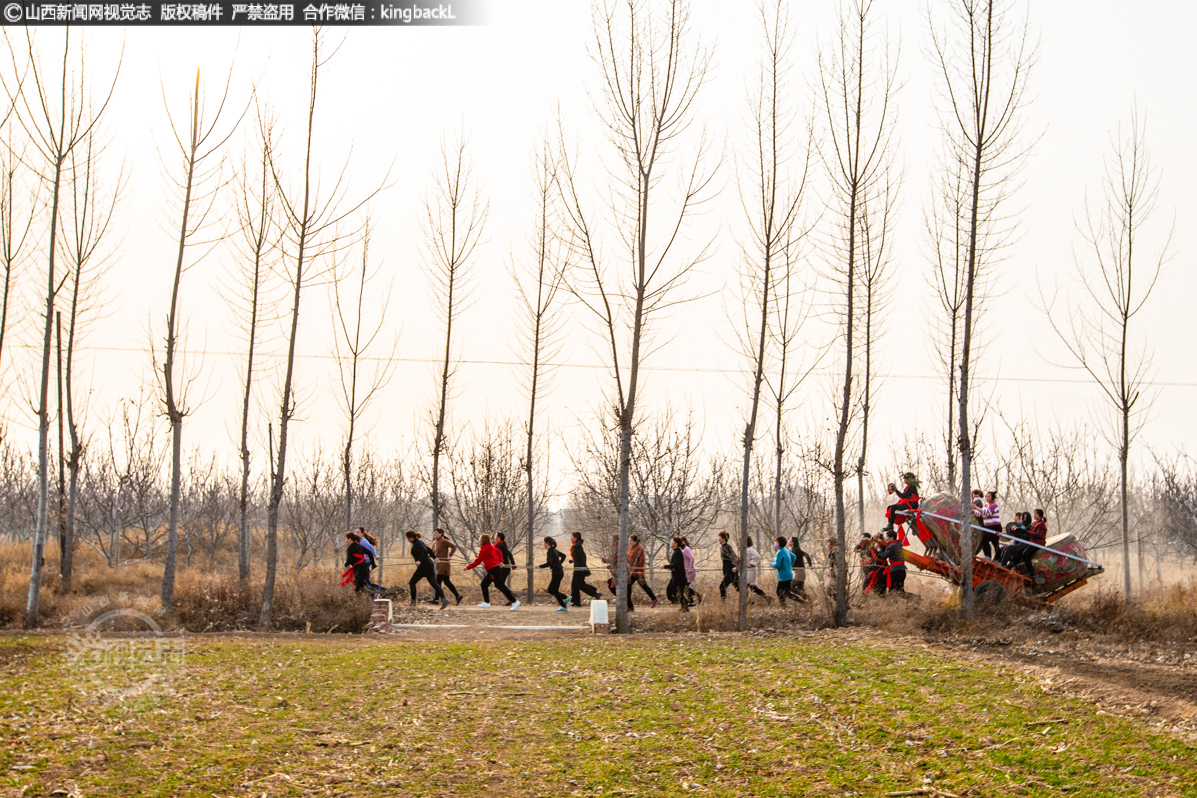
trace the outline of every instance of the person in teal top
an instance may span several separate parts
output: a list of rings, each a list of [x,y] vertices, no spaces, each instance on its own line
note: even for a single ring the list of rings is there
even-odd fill
[[[790,595],[792,585],[795,556],[787,547],[786,538],[780,536],[775,539],[775,559],[771,566],[777,571],[777,595],[780,605],[784,607],[786,598]]]

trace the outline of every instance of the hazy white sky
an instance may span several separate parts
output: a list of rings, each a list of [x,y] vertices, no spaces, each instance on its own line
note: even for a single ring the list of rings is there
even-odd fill
[[[462,319],[457,399],[452,413],[455,426],[525,412],[516,369],[502,364],[517,359],[508,259],[519,255],[532,223],[531,163],[535,146],[557,107],[584,158],[604,145],[586,93],[597,86],[598,70],[589,57],[590,4],[585,0],[493,0],[493,24],[479,28],[354,29],[322,80],[318,112],[319,159],[330,173],[349,157],[352,195],[367,192],[392,160],[394,184],[371,205],[378,226],[371,253],[395,288],[386,327],[404,360],[372,413],[373,438],[384,451],[423,438],[422,415],[434,398],[433,372],[439,333],[421,266],[417,220],[443,134],[465,129],[476,176],[491,204],[486,239],[475,260],[477,300]],[[1033,74],[1027,137],[1039,136],[1015,200],[1023,208],[1021,237],[1002,266],[985,329],[990,338],[985,368],[997,407],[1008,416],[1063,423],[1083,421],[1105,410],[1081,374],[1050,365],[1064,356],[1036,304],[1036,284],[1066,280],[1082,243],[1075,227],[1087,191],[1098,191],[1111,130],[1128,121],[1133,102],[1147,121],[1148,142],[1161,177],[1159,209],[1140,252],[1157,252],[1175,217],[1170,260],[1140,328],[1154,352],[1159,394],[1142,441],[1167,452],[1186,446],[1197,434],[1191,407],[1197,392],[1191,333],[1197,172],[1190,38],[1197,25],[1197,6],[1177,0],[1125,4],[1104,0],[1092,3],[1032,3],[1030,23],[1041,39],[1041,58]],[[113,141],[110,169],[122,153],[132,174],[118,225],[125,235],[109,281],[108,315],[90,330],[79,382],[95,384],[91,428],[99,429],[114,403],[148,378],[147,326],[161,330],[169,297],[175,216],[154,149],[169,137],[159,85],[183,98],[199,67],[213,93],[235,57],[234,93],[243,99],[256,75],[292,141],[302,134],[310,33],[303,29],[94,29],[85,31],[93,74],[106,75],[123,40],[126,55],[109,120]],[[721,293],[736,282],[736,235],[743,225],[731,164],[747,148],[746,95],[761,50],[760,23],[751,3],[695,0],[693,31],[714,49],[714,73],[698,98],[697,117],[726,142],[725,189],[693,229],[696,239],[716,235],[718,249],[693,282],[694,292],[713,294],[674,313],[661,329],[669,340],[648,364],[670,368],[650,373],[645,411],[667,399],[696,409],[709,448],[732,450],[742,429],[744,396]],[[935,312],[922,245],[923,212],[937,140],[933,75],[924,52],[927,36],[925,3],[915,0],[877,2],[901,48],[898,157],[905,170],[897,243],[898,294],[879,360],[890,377],[875,410],[877,466],[889,467],[888,448],[910,433],[937,434],[943,389],[933,374],[924,321]],[[189,328],[188,348],[208,350],[199,392],[205,400],[186,427],[187,441],[232,454],[239,385],[233,341],[222,276],[229,256],[220,250],[185,274],[183,309]],[[303,401],[295,439],[303,450],[338,440],[327,293],[314,289],[306,297],[297,379]],[[567,431],[595,405],[610,382],[591,338],[571,308],[570,334],[543,422]],[[798,36],[792,89],[796,102],[809,98],[817,40],[832,35],[837,2],[793,3]],[[812,382],[801,403],[806,428],[819,429],[834,415],[825,385]],[[33,422],[9,381],[6,422],[27,430]],[[260,427],[277,416],[277,389],[262,381]],[[35,357],[25,352],[10,376],[32,385]],[[62,33],[39,32],[41,46],[51,51]]]

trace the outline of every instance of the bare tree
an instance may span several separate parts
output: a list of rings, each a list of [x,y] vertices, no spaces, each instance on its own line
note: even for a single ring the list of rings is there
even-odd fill
[[[869,440],[868,435],[874,397],[879,391],[874,370],[875,343],[885,332],[885,312],[892,298],[892,236],[900,176],[894,175],[891,163],[886,167],[875,194],[862,203],[860,214],[861,243],[860,264],[860,297],[863,369],[858,394],[860,398],[860,451],[856,468],[859,529],[865,531],[865,479]]]
[[[279,245],[277,186],[271,172],[271,161],[275,140],[273,113],[258,104],[255,147],[252,164],[248,154],[243,160],[238,175],[236,210],[240,230],[238,268],[234,270],[233,282],[241,289],[237,314],[241,317],[238,326],[246,337],[246,349],[239,444],[241,475],[238,497],[238,573],[242,587],[248,585],[250,574],[250,545],[249,508],[252,455],[249,445],[251,405],[258,347],[263,341],[263,321],[274,312],[275,306],[270,276]]]
[[[50,217],[47,226],[44,321],[40,383],[37,404],[39,439],[39,509],[35,532],[29,591],[25,616],[25,626],[33,626],[37,620],[43,567],[43,557],[48,527],[49,492],[50,358],[53,339],[56,296],[64,280],[57,272],[58,236],[61,225],[59,217],[62,185],[70,155],[102,118],[112,97],[120,67],[119,62],[102,102],[97,106],[90,101],[89,81],[81,47],[77,56],[72,49],[71,32],[69,27],[64,29],[62,59],[58,74],[45,66],[27,30],[28,78],[15,87],[11,78],[4,78],[5,91],[17,109],[17,117],[32,146],[31,161],[37,161],[36,174],[46,189],[46,202]],[[9,50],[15,73],[26,73],[17,64],[17,50],[9,41]]]
[[[1178,557],[1191,556],[1197,563],[1197,472],[1194,468],[1194,460],[1189,457],[1178,457],[1170,462],[1157,458],[1160,480],[1157,496],[1162,516],[1161,523],[1165,530],[1166,541],[1175,548]]]
[[[108,434],[107,447],[102,456],[84,460],[79,523],[89,534],[82,539],[106,557],[110,569],[147,557],[161,546],[162,528],[170,500],[160,484],[167,453],[154,429],[150,405],[152,400],[143,392],[137,396],[122,399],[111,417],[104,426]],[[136,558],[125,559],[125,538]]]
[[[843,301],[845,307],[836,309],[841,329],[844,370],[833,458],[829,465],[834,486],[836,514],[836,536],[839,552],[847,552],[844,483],[848,476],[845,460],[853,402],[854,366],[858,344],[856,337],[859,312],[857,305],[862,258],[869,232],[864,225],[866,208],[878,206],[877,196],[888,188],[894,118],[893,97],[896,90],[896,51],[891,51],[888,40],[883,37],[879,53],[874,50],[873,0],[854,0],[841,11],[837,42],[819,56],[820,102],[827,126],[827,140],[820,143],[820,152],[831,182],[830,209],[834,227],[830,244],[838,301]],[[848,607],[847,556],[837,557],[835,625],[846,624]]]
[[[557,195],[557,167],[547,140],[542,146],[535,163],[536,219],[528,245],[529,258],[512,261],[510,272],[520,301],[524,353],[528,360],[526,389],[528,401],[528,413],[525,429],[526,444],[522,467],[526,476],[527,518],[526,539],[527,604],[533,601],[534,529],[537,516],[537,440],[536,435],[537,401],[549,387],[553,362],[560,352],[561,319],[559,298],[565,275],[569,268],[568,249],[556,228],[559,223],[554,199]]]
[[[436,405],[433,414],[432,460],[430,484],[433,528],[439,526],[442,510],[442,498],[440,492],[440,461],[446,446],[446,416],[452,392],[452,379],[455,373],[454,356],[454,332],[457,319],[470,303],[474,286],[470,274],[474,253],[482,239],[489,208],[474,180],[471,165],[466,155],[467,141],[463,133],[451,144],[443,138],[441,146],[441,164],[436,175],[432,194],[425,198],[422,223],[425,251],[425,268],[429,277],[433,300],[443,323],[444,350],[438,377]]]
[[[369,351],[381,336],[390,298],[390,287],[378,294],[370,286],[379,273],[377,268],[371,271],[369,259],[372,222],[367,218],[363,230],[360,269],[354,271],[353,290],[347,298],[342,296],[342,279],[333,279],[333,315],[336,328],[334,338],[334,355],[337,361],[341,406],[345,414],[346,428],[341,460],[345,508],[345,528],[353,528],[353,457],[355,437],[361,431],[362,417],[372,401],[388,382],[394,373],[396,362],[394,341],[387,353],[373,360],[373,368],[367,359]],[[368,297],[378,297],[378,316],[375,323],[368,320],[366,306]]]
[[[722,459],[706,460],[701,452],[701,431],[697,429],[692,409],[680,421],[675,410],[667,403],[659,412],[641,421],[634,443],[636,449],[632,462],[632,511],[635,528],[642,530],[647,558],[654,558],[658,552],[668,552],[669,540],[674,536],[686,536],[695,548],[699,547],[720,514],[732,504],[725,499],[728,472]]]
[[[528,532],[522,523],[528,503],[525,494],[527,487],[514,425],[510,422],[493,422],[485,419],[482,429],[461,440],[447,451],[450,481],[452,485],[452,506],[457,528],[457,543],[468,551],[476,548],[480,535],[504,532],[512,548],[529,542]],[[533,524],[545,514],[543,485],[534,485],[532,494]]]
[[[942,438],[948,490],[958,488],[958,372],[962,340],[962,327],[968,272],[970,190],[968,165],[950,151],[943,158],[932,180],[932,196],[924,215],[932,268],[930,280],[943,312],[932,317],[933,330],[932,343],[947,386]],[[987,254],[999,248],[1000,237],[988,227],[978,232],[988,236],[990,243],[978,247],[976,266],[974,270],[972,348],[976,360],[981,357],[980,322],[992,289],[992,272]],[[975,451],[977,440],[975,423],[972,446]],[[976,371],[970,368],[969,379],[976,380]],[[976,382],[969,389],[970,397],[975,395]]]
[[[68,203],[64,213],[62,250],[70,276],[70,293],[67,308],[68,323],[65,362],[61,367],[59,435],[59,461],[69,472],[69,483],[66,487],[65,507],[61,521],[61,550],[60,569],[63,593],[70,592],[82,459],[88,446],[80,431],[79,407],[75,387],[75,362],[79,343],[85,328],[84,315],[96,312],[101,303],[100,283],[117,250],[109,240],[114,232],[113,222],[126,181],[123,163],[108,186],[97,173],[105,149],[98,128],[93,127],[79,147],[72,150],[68,157],[69,171]],[[63,422],[71,440],[69,451],[63,448]],[[59,346],[61,359],[62,346],[60,337]],[[63,487],[60,477],[60,495]]]
[[[347,166],[343,166],[331,187],[326,192],[318,179],[318,170],[313,161],[315,144],[316,104],[321,71],[336,51],[325,53],[324,32],[313,30],[308,102],[304,134],[303,163],[295,186],[284,183],[282,165],[272,149],[270,167],[284,221],[285,277],[291,295],[286,334],[287,350],[280,401],[277,449],[272,448],[269,497],[267,504],[266,569],[259,623],[260,630],[269,630],[271,623],[277,567],[279,514],[285,489],[289,425],[296,412],[294,389],[295,364],[301,306],[304,289],[328,273],[327,262],[347,246],[342,226],[386,186],[389,170],[378,187],[350,208],[344,201]]]
[[[682,138],[694,120],[694,102],[710,68],[710,53],[701,46],[690,47],[689,4],[683,0],[668,0],[657,15],[649,4],[628,0],[594,6],[594,55],[600,67],[603,86],[598,110],[617,158],[609,170],[611,215],[615,220],[618,250],[631,256],[623,262],[606,254],[595,218],[582,201],[575,163],[563,154],[561,164],[562,187],[575,252],[581,263],[578,281],[570,285],[572,293],[594,314],[610,358],[620,422],[620,492],[619,551],[627,551],[630,526],[629,485],[642,363],[651,350],[652,323],[684,297],[679,296],[695,266],[708,256],[706,247],[693,257],[680,257],[674,252],[684,226],[709,195],[718,163],[710,164],[710,147],[704,130],[693,156],[680,170],[680,196],[673,210],[663,210],[660,226],[654,221],[664,193],[660,188]],[[617,578],[616,628],[619,633],[628,633],[626,557],[620,557]]]
[[[783,248],[774,304],[768,327],[769,342],[775,370],[765,378],[774,412],[774,474],[773,487],[774,507],[771,516],[773,523],[768,525],[777,537],[782,534],[783,473],[787,472],[787,433],[786,420],[789,401],[820,360],[822,353],[806,361],[801,357],[799,336],[808,317],[810,308],[805,289],[796,284],[799,259],[799,243],[789,238]]]
[[[1092,209],[1087,200],[1081,234],[1093,260],[1076,259],[1077,293],[1061,315],[1056,312],[1054,299],[1045,307],[1052,326],[1073,359],[1099,387],[1116,417],[1109,436],[1117,451],[1121,479],[1120,494],[1124,593],[1131,596],[1130,531],[1128,511],[1128,466],[1130,447],[1145,420],[1145,412],[1153,400],[1143,392],[1151,371],[1151,356],[1144,336],[1132,334],[1132,327],[1151,295],[1168,255],[1171,234],[1165,237],[1157,253],[1143,260],[1140,234],[1156,209],[1160,178],[1147,150],[1145,123],[1141,123],[1136,109],[1132,109],[1129,134],[1123,135],[1121,127],[1111,141],[1113,160],[1107,161],[1101,203]],[[1141,542],[1138,548],[1140,578],[1144,567]]]
[[[172,155],[178,160],[173,164],[163,164],[178,200],[179,225],[163,356],[161,365],[163,400],[172,435],[172,452],[170,505],[162,593],[163,607],[173,609],[182,473],[182,435],[184,418],[192,412],[187,398],[192,378],[186,376],[179,343],[183,328],[180,301],[183,274],[200,259],[187,260],[191,247],[210,247],[215,242],[204,237],[212,226],[219,224],[219,217],[212,214],[217,194],[222,187],[223,150],[245,111],[229,124],[226,113],[232,76],[231,69],[214,111],[208,108],[201,86],[201,74],[197,69],[194,88],[189,96],[187,124],[181,128],[172,112],[163,86],[163,99],[176,150]],[[216,241],[223,237],[223,230],[216,234]]]
[[[1116,545],[1118,536],[1112,533],[1118,502],[1108,457],[1102,455],[1093,444],[1095,436],[1093,431],[1084,426],[1065,428],[1050,427],[1045,433],[1028,420],[1010,421],[1003,419],[1010,436],[1010,443],[1004,447],[994,469],[995,478],[1004,486],[1007,503],[1029,511],[1032,507],[1045,508],[1052,528],[1073,533],[1092,554]]]
[[[751,232],[750,239],[742,248],[743,333],[741,342],[752,366],[748,415],[741,441],[743,450],[739,505],[739,555],[742,563],[747,552],[750,477],[766,366],[770,316],[777,297],[779,264],[785,260],[786,245],[805,233],[795,229],[809,165],[809,141],[806,150],[797,153],[793,143],[793,128],[797,121],[793,104],[786,96],[794,38],[784,0],[773,0],[760,8],[765,49],[758,85],[751,98],[753,144],[750,161],[744,166],[749,176],[741,178],[741,196]],[[739,592],[738,630],[747,630],[748,591],[743,587]]]
[[[339,465],[326,455],[322,448],[316,448],[306,460],[301,460],[296,469],[294,488],[288,493],[282,506],[284,535],[293,548],[296,558],[294,564],[296,572],[320,560],[327,545],[336,545],[337,536],[330,536],[329,531],[335,528],[340,516],[342,500],[339,482]]]
[[[9,327],[9,313],[18,271],[26,255],[26,243],[29,239],[35,217],[34,209],[39,199],[37,192],[40,184],[29,186],[23,185],[21,163],[24,154],[13,148],[12,131],[10,127],[4,137],[3,153],[0,163],[0,267],[3,271],[3,286],[0,293],[0,356],[2,356],[6,333]],[[28,207],[23,206],[21,199],[28,203]]]
[[[950,157],[962,164],[967,188],[964,227],[967,237],[960,347],[956,424],[960,462],[961,549],[964,553],[961,564],[962,613],[971,620],[973,610],[971,486],[973,449],[969,418],[974,316],[980,256],[994,250],[991,233],[1004,224],[1002,207],[1016,187],[1016,177],[1027,150],[1020,143],[1029,76],[1036,55],[1025,20],[1020,26],[1011,20],[1012,0],[954,0],[947,4],[952,18],[948,30],[941,30],[930,21],[932,56],[946,101],[941,122]]]

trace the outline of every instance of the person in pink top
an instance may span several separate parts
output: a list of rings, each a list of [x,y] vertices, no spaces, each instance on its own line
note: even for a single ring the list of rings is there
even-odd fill
[[[691,604],[699,604],[703,599],[702,594],[697,592],[694,586],[697,579],[697,572],[694,554],[690,546],[687,538],[681,537],[683,559],[685,566],[685,571],[687,582],[686,591]]]
[[[1002,529],[1000,518],[1000,509],[996,501],[996,494],[993,490],[985,494],[981,517],[981,521],[984,531],[982,535],[981,550],[984,555],[995,562],[999,559],[1000,551],[999,536]]]

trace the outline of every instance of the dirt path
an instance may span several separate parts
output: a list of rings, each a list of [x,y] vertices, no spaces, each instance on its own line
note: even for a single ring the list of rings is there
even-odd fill
[[[1072,641],[1066,645],[1055,645],[1050,641],[1030,641],[1017,645],[940,641],[930,643],[934,647],[969,657],[1016,667],[1046,692],[1077,698],[1096,704],[1103,711],[1139,719],[1154,727],[1174,732],[1191,744],[1197,744],[1197,653],[1180,647],[1147,649],[1151,653],[1084,640]]]

